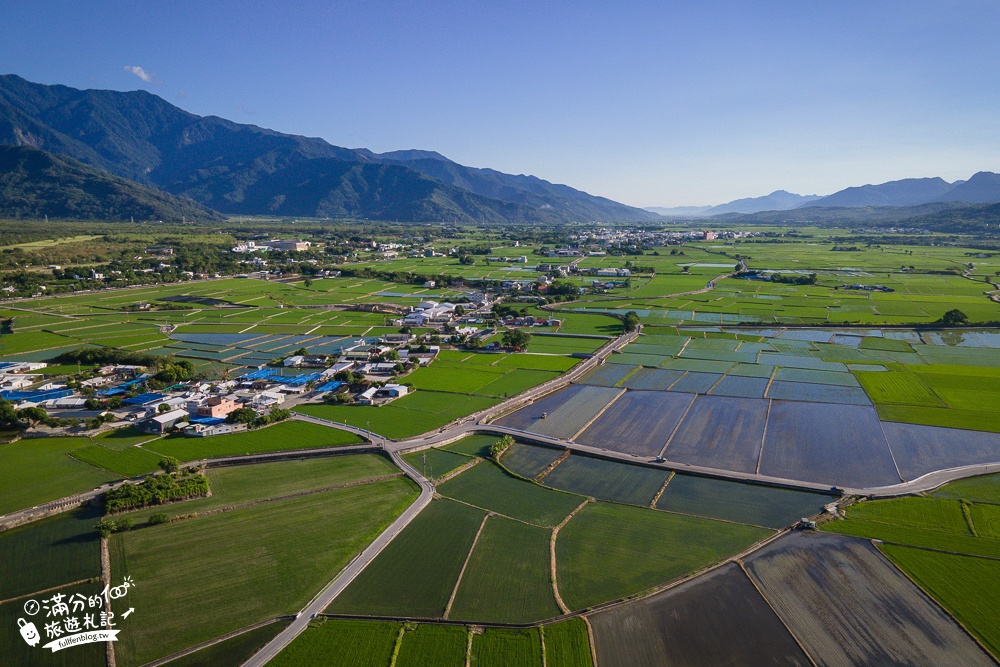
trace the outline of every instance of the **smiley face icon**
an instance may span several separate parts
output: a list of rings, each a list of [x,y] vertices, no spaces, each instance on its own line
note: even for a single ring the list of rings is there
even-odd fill
[[[36,615],[40,609],[40,604],[35,599],[30,599],[24,603],[24,609],[25,613],[31,616]]]
[[[40,641],[40,636],[35,625],[22,618],[18,618],[18,623],[21,635],[28,645],[33,647],[38,645]]]

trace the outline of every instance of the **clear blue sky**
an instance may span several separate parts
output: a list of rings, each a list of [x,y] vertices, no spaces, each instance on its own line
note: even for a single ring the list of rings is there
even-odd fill
[[[0,70],[42,83],[127,90],[144,88],[194,113],[216,115],[292,133],[319,136],[337,145],[383,151],[406,148],[433,149],[463,164],[531,174],[639,206],[719,203],[781,188],[804,194],[826,194],[847,186],[935,174],[954,181],[980,170],[1000,170],[1000,2],[989,0],[682,2],[397,1],[335,2],[92,1],[0,0]]]

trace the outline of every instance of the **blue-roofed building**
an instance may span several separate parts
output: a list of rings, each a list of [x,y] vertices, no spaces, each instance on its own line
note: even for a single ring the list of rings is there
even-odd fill
[[[344,384],[340,381],[331,381],[323,384],[319,386],[314,390],[317,392],[330,392],[335,391]]]
[[[163,400],[168,397],[159,393],[144,393],[124,400],[124,404],[140,406],[146,406]]]

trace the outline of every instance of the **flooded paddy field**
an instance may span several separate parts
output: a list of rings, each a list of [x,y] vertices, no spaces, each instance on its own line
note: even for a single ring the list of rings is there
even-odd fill
[[[960,466],[988,463],[1000,461],[1000,434],[976,431],[890,422],[884,422],[883,428],[900,473],[905,480],[911,480],[933,471]]]
[[[790,534],[766,546],[746,560],[746,568],[764,596],[811,657],[820,665],[943,665],[984,666],[996,664],[959,626],[867,541],[811,532],[799,532]]]
[[[706,575],[659,594],[596,614],[590,618],[599,664],[612,667],[652,667],[662,665],[694,666],[709,665],[746,665],[750,667],[811,665],[810,661],[777,616],[737,564],[727,564]]]
[[[844,405],[774,401],[771,406],[759,469],[760,474],[776,477],[859,488],[900,483],[900,479],[874,409],[870,407]]]
[[[665,450],[664,455],[671,461],[748,473],[755,473],[762,444],[769,402],[765,400],[709,396],[698,396]]]
[[[642,456],[657,456],[695,397],[690,394],[649,391],[629,391],[618,399],[576,439],[579,443]]]

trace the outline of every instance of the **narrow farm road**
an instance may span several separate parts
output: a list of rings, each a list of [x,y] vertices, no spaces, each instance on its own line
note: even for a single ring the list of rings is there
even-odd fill
[[[312,617],[322,612],[360,573],[432,500],[434,489],[433,484],[402,459],[398,452],[390,452],[393,461],[412,479],[420,486],[421,491],[416,501],[412,504],[308,604],[296,617],[291,624],[245,663],[243,667],[259,667],[265,664],[275,656],[307,627]]]

